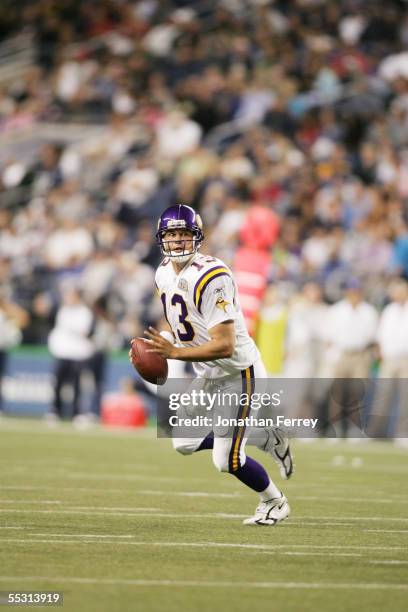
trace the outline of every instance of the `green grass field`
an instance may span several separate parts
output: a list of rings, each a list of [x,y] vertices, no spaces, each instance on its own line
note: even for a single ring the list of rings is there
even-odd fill
[[[407,452],[384,443],[358,444],[295,444],[297,470],[292,482],[281,483],[293,510],[289,520],[274,528],[242,527],[242,519],[252,513],[257,501],[255,495],[228,474],[219,474],[212,466],[209,451],[185,458],[171,450],[170,440],[157,440],[154,428],[135,433],[106,431],[98,427],[80,434],[67,424],[54,431],[37,422],[2,418],[0,422],[0,590],[56,590],[64,592],[64,610],[69,611],[230,611],[330,612],[386,610],[396,612],[408,610],[408,535]],[[251,448],[250,454],[261,459],[277,482],[278,470],[271,458]]]

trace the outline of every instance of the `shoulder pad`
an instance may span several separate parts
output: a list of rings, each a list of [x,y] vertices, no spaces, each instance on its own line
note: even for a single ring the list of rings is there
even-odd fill
[[[215,260],[213,264],[203,269],[196,282],[194,287],[193,296],[194,302],[200,313],[201,311],[201,306],[203,295],[207,286],[209,285],[212,280],[221,276],[227,276],[231,277],[231,272],[222,262],[216,263],[220,260]]]

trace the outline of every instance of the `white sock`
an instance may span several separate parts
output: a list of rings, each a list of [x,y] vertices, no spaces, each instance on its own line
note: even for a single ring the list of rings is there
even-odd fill
[[[268,487],[263,491],[259,493],[261,502],[267,501],[271,499],[278,498],[280,498],[282,495],[281,491],[277,488],[275,484],[270,480]]]

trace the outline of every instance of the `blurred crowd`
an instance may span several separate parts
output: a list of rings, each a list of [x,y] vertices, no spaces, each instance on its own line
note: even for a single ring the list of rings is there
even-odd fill
[[[198,0],[43,0],[1,5],[0,32],[4,39],[24,32],[34,44],[35,61],[23,77],[0,86],[0,133],[12,137],[47,121],[61,126],[61,139],[38,143],[34,156],[6,157],[0,171],[0,278],[5,299],[22,307],[30,318],[23,330],[24,342],[45,343],[65,293],[78,288],[89,309],[103,299],[105,319],[111,323],[110,344],[119,347],[161,318],[161,309],[153,294],[154,269],[161,258],[154,239],[157,216],[174,202],[188,203],[200,211],[205,225],[205,250],[232,265],[250,209],[255,206],[267,207],[276,217],[279,230],[268,251],[270,262],[262,314],[281,307],[286,323],[285,368],[299,375],[293,350],[302,308],[311,299],[323,306],[348,300],[344,292],[358,289],[362,300],[374,309],[375,325],[367,346],[378,337],[379,313],[392,298],[392,283],[408,277],[408,56],[408,6],[405,0],[343,0]],[[63,138],[71,124],[97,127],[92,134],[74,142]]]

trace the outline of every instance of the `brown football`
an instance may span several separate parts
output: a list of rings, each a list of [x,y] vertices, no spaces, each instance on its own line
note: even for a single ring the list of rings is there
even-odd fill
[[[133,365],[140,375],[147,381],[154,384],[162,385],[166,382],[168,375],[168,364],[166,359],[155,353],[146,352],[150,347],[144,338],[137,337],[132,341],[130,354]]]

